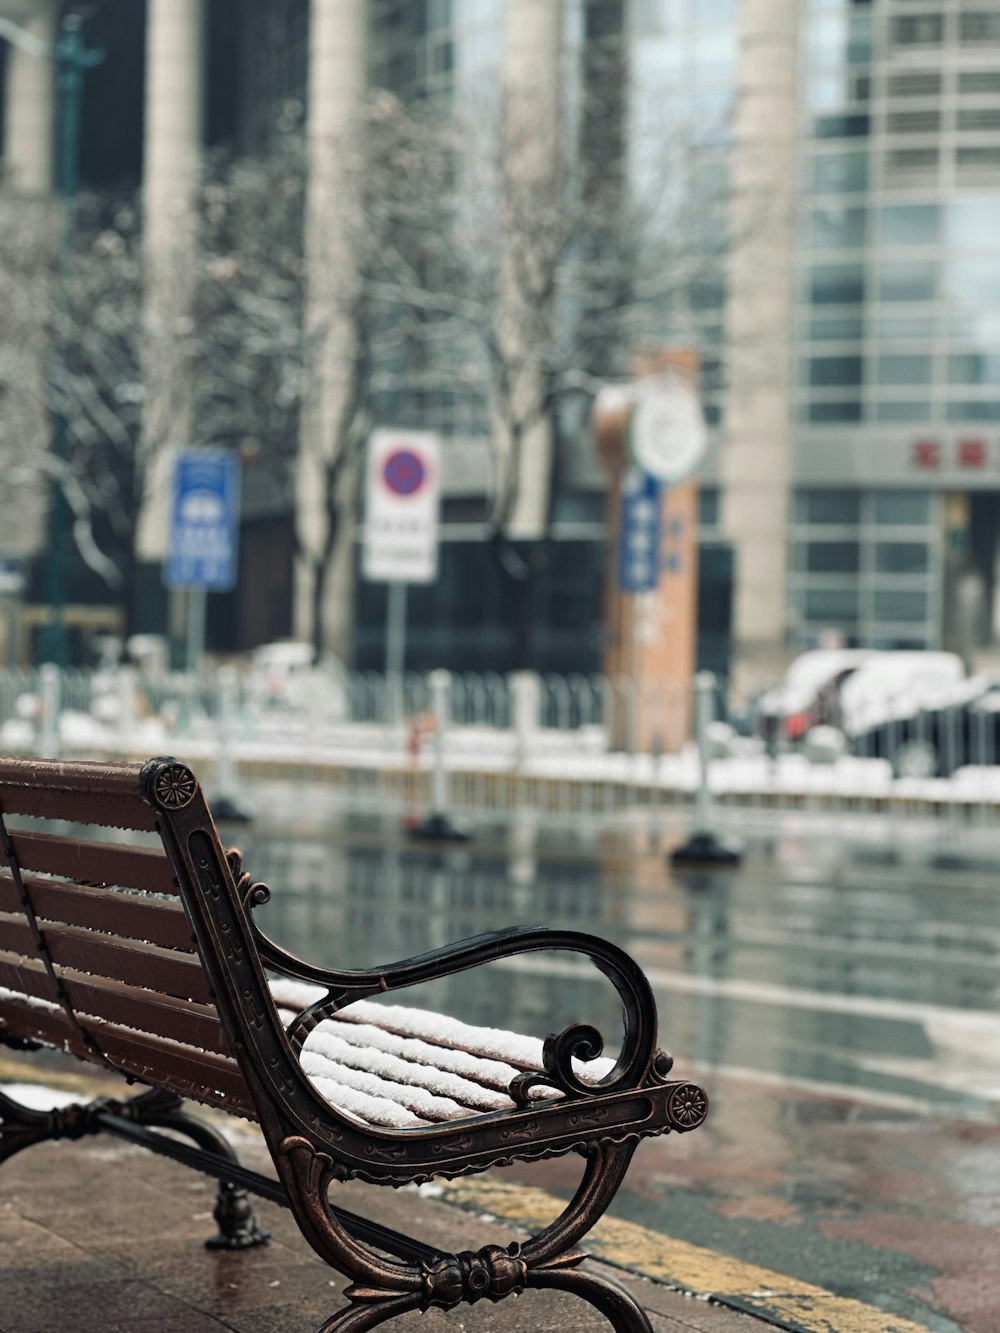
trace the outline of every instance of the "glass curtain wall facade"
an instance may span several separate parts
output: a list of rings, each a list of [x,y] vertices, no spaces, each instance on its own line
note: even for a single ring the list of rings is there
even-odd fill
[[[824,629],[839,629],[849,641],[872,646],[941,646],[943,609],[934,596],[945,576],[944,495],[950,491],[995,489],[1000,477],[1000,7],[980,0],[812,0],[805,28],[802,65],[801,241],[795,414],[799,444],[812,456],[844,459],[839,479],[833,462],[819,469],[830,478],[831,490],[803,488],[796,500],[789,596],[793,641],[808,647]]]

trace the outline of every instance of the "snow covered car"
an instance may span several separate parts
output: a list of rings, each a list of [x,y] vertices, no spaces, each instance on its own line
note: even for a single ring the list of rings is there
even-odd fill
[[[782,741],[797,743],[815,726],[841,726],[840,692],[844,683],[871,655],[869,651],[853,649],[817,649],[802,654],[791,663],[781,683],[761,696],[757,704],[760,733],[770,742]]]
[[[895,777],[945,777],[969,763],[995,763],[996,737],[990,730],[993,713],[1000,709],[1000,679],[994,676],[966,677],[963,662],[955,654],[932,652],[887,652],[875,654],[845,687],[842,697],[844,727],[851,752],[858,757],[888,759]]]

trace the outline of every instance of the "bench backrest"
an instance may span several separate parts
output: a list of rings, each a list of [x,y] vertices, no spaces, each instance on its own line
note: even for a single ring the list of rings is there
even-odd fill
[[[140,796],[138,765],[0,759],[0,1034],[57,1045],[81,1057],[204,1102],[252,1115],[251,1100],[222,1028],[169,860],[157,835],[156,813]],[[37,820],[69,821],[72,833],[53,833]]]

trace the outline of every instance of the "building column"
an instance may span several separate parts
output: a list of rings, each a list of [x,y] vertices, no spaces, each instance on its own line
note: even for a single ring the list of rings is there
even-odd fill
[[[0,183],[4,189],[21,195],[44,196],[52,191],[54,179],[54,129],[56,84],[54,63],[45,57],[29,53],[10,43],[7,49],[7,81],[4,114],[3,176]],[[0,5],[0,12],[40,42],[51,44],[56,40],[55,6],[47,0],[38,0],[30,6]]]
[[[299,554],[296,567],[294,625],[297,638],[321,641],[326,649],[348,659],[353,635],[355,513],[353,503],[357,471],[355,462],[341,469],[336,481],[337,531],[321,597],[316,596],[315,571],[324,564],[324,553],[331,533],[328,510],[329,471],[336,466],[353,413],[358,331],[351,309],[355,277],[352,242],[353,202],[358,180],[355,131],[367,84],[366,55],[366,6],[363,0],[312,0],[310,11],[308,134],[308,181],[305,247],[307,272],[306,325],[313,351],[301,427],[296,481]]]
[[[170,496],[168,473],[171,451],[198,443],[193,438],[193,408],[185,343],[185,323],[190,314],[195,273],[198,205],[203,136],[205,40],[204,0],[148,0],[147,18],[143,198],[145,266],[145,359],[146,405],[143,436],[147,484],[139,538],[139,553],[144,560],[161,560],[165,554]]]
[[[745,687],[783,667],[786,657],[787,557],[792,448],[791,383],[794,282],[797,128],[798,3],[794,0],[746,0],[741,7],[741,46],[731,165],[731,244],[727,268],[726,339],[728,374],[721,472],[722,527],[735,553],[734,672]]]

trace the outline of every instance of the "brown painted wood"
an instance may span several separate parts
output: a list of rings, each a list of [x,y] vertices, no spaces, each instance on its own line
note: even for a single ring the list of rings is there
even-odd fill
[[[156,829],[154,812],[135,793],[130,797],[112,795],[102,792],[79,792],[26,786],[0,785],[0,811],[5,815],[23,815],[41,818],[67,820],[74,823],[152,832]]]
[[[14,758],[0,758],[0,787],[33,787],[69,792],[91,793],[97,790],[110,798],[130,800],[138,796],[139,764],[110,763],[105,761],[73,761]]]
[[[58,1002],[54,983],[43,963],[36,959],[27,959],[17,953],[0,951],[0,987],[54,1003]]]
[[[162,850],[86,841],[43,834],[21,832],[9,834],[19,868],[100,884],[110,884],[167,894],[177,894],[173,872]]]
[[[139,941],[128,941],[71,926],[43,925],[42,934],[52,962],[57,965],[183,999],[190,999],[203,1004],[211,1003],[207,978],[197,957],[163,949]],[[32,958],[38,955],[33,933],[27,923],[8,914],[0,914],[0,948]]]
[[[58,969],[57,974],[68,999],[77,1014],[104,1019],[120,1027],[155,1033],[196,1049],[229,1056],[231,1052],[214,1007],[179,999],[66,969]],[[0,951],[0,986],[41,999],[57,1001],[52,982],[41,960],[28,960]]]
[[[22,877],[36,915],[41,920],[70,924],[153,943],[165,948],[195,952],[190,925],[179,902],[148,898],[116,890],[69,883],[26,875]],[[0,911],[19,913],[21,904],[17,888],[9,873],[0,871]]]
[[[16,996],[0,995],[0,1031],[6,1030],[19,1037],[44,1042],[62,1049],[80,1058],[93,1061],[96,1057],[81,1041],[78,1034],[63,1010],[49,1010],[28,1003]]]
[[[106,1059],[125,1073],[176,1092],[180,1095],[231,1109],[256,1118],[246,1084],[235,1061],[231,1057],[195,1051],[162,1038],[146,1034],[140,1035],[82,1016],[80,1025],[97,1040]]]

